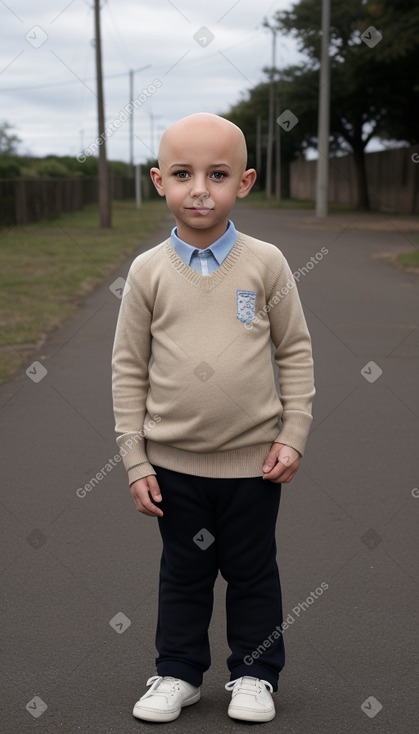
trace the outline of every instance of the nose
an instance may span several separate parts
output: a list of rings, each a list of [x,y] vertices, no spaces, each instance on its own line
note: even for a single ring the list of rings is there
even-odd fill
[[[190,193],[192,197],[198,197],[204,195],[209,196],[207,185],[207,180],[206,176],[202,175],[193,176]]]

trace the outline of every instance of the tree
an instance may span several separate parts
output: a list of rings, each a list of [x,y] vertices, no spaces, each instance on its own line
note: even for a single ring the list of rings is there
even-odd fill
[[[290,108],[298,118],[298,124],[289,132],[281,131],[281,195],[287,199],[290,194],[290,163],[306,149],[315,145],[315,137],[317,125],[318,71],[308,71],[300,77],[300,67],[290,67],[284,71],[275,70],[275,98],[280,104],[280,113]],[[269,103],[269,83],[264,82],[249,90],[242,100],[222,116],[239,126],[245,134],[248,150],[249,166],[258,168],[258,188],[263,189],[265,185],[266,167],[266,155]],[[261,141],[261,160],[257,166],[257,139],[258,119],[260,123]],[[336,150],[338,147],[336,142],[332,142],[332,149]],[[273,69],[266,69],[264,73],[271,74]]]
[[[419,86],[416,81],[417,55],[419,43],[419,7],[415,0],[331,0],[330,56],[331,60],[331,134],[334,145],[353,150],[357,179],[358,207],[369,209],[369,201],[365,161],[365,148],[373,137],[394,138],[412,144],[418,141],[419,101]],[[289,98],[294,100],[294,107],[290,107],[297,116],[300,105],[308,115],[307,82],[317,76],[317,91],[321,40],[321,0],[301,0],[288,11],[280,11],[273,17],[278,29],[297,38],[300,50],[306,54],[307,62],[284,71],[291,86]],[[370,46],[362,40],[361,35],[371,26],[375,29]],[[314,144],[316,135],[313,128],[305,136],[306,145]],[[374,44],[378,36],[376,32],[382,33],[382,40]]]
[[[23,141],[16,135],[9,132],[14,128],[8,122],[0,123],[0,155],[13,155],[17,153],[19,144]]]
[[[265,189],[266,173],[266,155],[268,132],[269,95],[270,84],[265,82],[249,90],[242,100],[222,116],[239,126],[243,130],[247,142],[249,167],[256,167],[258,175],[257,185],[260,190]],[[281,147],[281,196],[289,197],[289,168],[291,161],[297,157],[303,145],[302,129],[300,126],[297,134],[283,136]],[[275,70],[275,101],[281,100],[281,107],[285,110],[286,98],[285,91],[286,83],[282,81],[277,81],[278,72]],[[260,145],[260,160],[258,161],[257,146]]]

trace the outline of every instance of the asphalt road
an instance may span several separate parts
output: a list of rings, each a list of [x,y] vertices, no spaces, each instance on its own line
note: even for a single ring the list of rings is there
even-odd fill
[[[367,229],[368,218],[341,216],[320,228],[310,212],[284,212],[239,208],[234,217],[237,228],[279,245],[299,277],[299,288],[313,340],[316,371],[315,418],[304,462],[295,480],[284,488],[277,533],[285,612],[290,624],[285,636],[287,661],[276,697],[277,717],[262,727],[265,732],[341,734],[353,733],[408,734],[417,729],[418,711],[416,669],[418,584],[417,555],[419,398],[418,383],[418,276],[393,269],[374,254],[410,250],[409,237],[390,224],[386,232]],[[1,733],[128,734],[153,728],[131,716],[132,705],[145,690],[146,679],[154,673],[154,636],[160,544],[156,520],[136,513],[122,466],[117,464],[110,387],[110,356],[119,300],[108,286],[128,271],[129,262],[90,296],[79,312],[49,339],[31,367],[0,388],[2,439],[1,628],[3,640],[0,668],[2,695]],[[202,700],[165,729],[183,733],[248,732],[248,725],[230,720],[226,713],[228,704],[224,607],[225,583],[219,578],[211,630],[213,665],[205,677]],[[146,245],[157,245],[169,231],[168,220]],[[104,476],[88,492],[82,490],[102,468]]]

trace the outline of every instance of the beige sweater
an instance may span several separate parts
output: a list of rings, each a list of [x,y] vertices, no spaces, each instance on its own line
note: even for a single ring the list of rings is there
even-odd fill
[[[314,394],[311,342],[295,283],[287,261],[275,246],[239,233],[234,246],[222,264],[210,276],[201,276],[182,261],[168,240],[137,257],[130,268],[118,318],[113,351],[113,393],[117,440],[130,482],[155,473],[152,464],[184,473],[215,478],[228,478],[261,476],[263,462],[273,442],[277,441],[293,447],[302,454],[311,423],[311,404]],[[272,342],[275,363],[279,371],[280,399],[275,386],[272,361]]]

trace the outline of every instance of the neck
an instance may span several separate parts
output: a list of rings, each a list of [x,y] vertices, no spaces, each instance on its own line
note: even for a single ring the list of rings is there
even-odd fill
[[[177,223],[177,235],[183,242],[199,249],[205,249],[215,242],[226,232],[228,225],[228,219],[208,229],[202,230],[195,229],[181,223]]]

